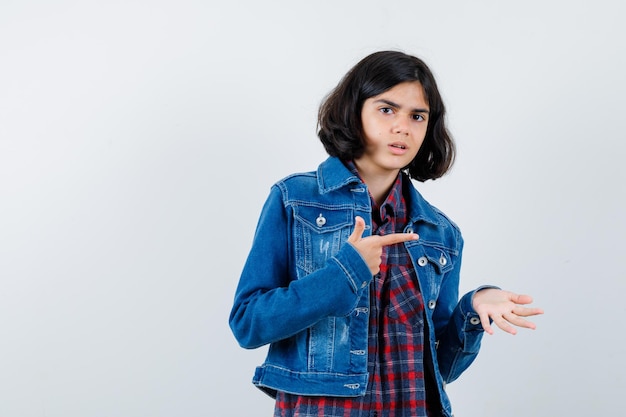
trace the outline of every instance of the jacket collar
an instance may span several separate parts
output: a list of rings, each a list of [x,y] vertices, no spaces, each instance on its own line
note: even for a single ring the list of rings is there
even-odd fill
[[[346,186],[350,184],[361,184],[360,179],[355,175],[336,157],[329,157],[317,168],[317,181],[320,194],[325,194]],[[404,190],[408,205],[409,211],[409,217],[411,222],[424,221],[436,225],[444,225],[439,212],[431,206],[415,188],[412,183],[410,178],[406,174],[402,173]]]
[[[336,157],[330,157],[320,164],[317,170],[317,179],[320,194],[324,194],[354,183],[360,183],[360,179],[355,175]]]
[[[414,223],[420,221],[424,221],[434,225],[443,226],[446,224],[443,220],[440,212],[431,206],[417,190],[413,184],[410,178],[407,174],[402,173],[404,176],[403,181],[403,185],[405,188],[405,198],[407,198],[407,203],[409,210],[409,220]]]

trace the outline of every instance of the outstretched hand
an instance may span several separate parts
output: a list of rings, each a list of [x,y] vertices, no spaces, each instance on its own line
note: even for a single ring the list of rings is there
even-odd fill
[[[493,330],[490,324],[489,317],[502,330],[514,335],[518,332],[514,326],[532,329],[536,328],[535,324],[522,318],[536,315],[543,314],[543,310],[539,308],[531,308],[522,306],[533,302],[532,297],[528,295],[519,295],[511,292],[498,289],[489,288],[478,291],[474,294],[473,301],[474,310],[478,313],[484,330],[489,334],[493,334]]]
[[[367,264],[373,276],[379,272],[383,247],[407,241],[420,239],[418,235],[414,233],[394,233],[380,236],[376,235],[368,236],[364,238],[362,237],[365,227],[365,221],[360,216],[355,216],[355,227],[352,233],[349,237],[347,241],[356,249]]]

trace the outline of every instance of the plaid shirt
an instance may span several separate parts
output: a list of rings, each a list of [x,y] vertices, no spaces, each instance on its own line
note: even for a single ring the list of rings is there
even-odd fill
[[[436,397],[437,388],[425,362],[424,342],[427,330],[424,326],[424,303],[417,284],[416,272],[403,243],[383,247],[380,273],[375,276],[370,287],[370,311],[368,361],[369,382],[366,396],[345,398],[301,396],[278,392],[274,417],[425,417],[434,415],[427,410],[426,392]],[[402,191],[402,175],[399,175],[384,203],[378,208],[373,203],[372,234],[383,235],[393,233],[402,233],[406,222],[406,204]],[[434,404],[429,404],[429,408],[439,410],[438,401]],[[349,163],[348,167],[354,170],[354,166]]]

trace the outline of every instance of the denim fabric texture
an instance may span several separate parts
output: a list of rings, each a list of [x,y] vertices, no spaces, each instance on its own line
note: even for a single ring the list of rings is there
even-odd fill
[[[368,381],[367,362],[369,306],[369,287],[373,277],[367,265],[353,246],[346,242],[353,230],[355,216],[361,216],[366,222],[365,236],[371,233],[371,205],[367,187],[338,158],[330,157],[314,171],[289,176],[273,185],[260,217],[250,252],[241,275],[229,321],[232,331],[242,347],[251,349],[270,344],[266,360],[256,371],[252,382],[273,397],[278,390],[298,395],[341,396],[364,396]],[[473,362],[479,351],[483,330],[471,301],[475,291],[465,294],[460,300],[458,291],[463,239],[457,226],[419,194],[407,176],[404,181],[409,213],[406,231],[418,233],[420,239],[404,243],[416,270],[425,308],[431,358],[444,414],[451,415],[450,403],[444,389],[446,383],[452,382]]]

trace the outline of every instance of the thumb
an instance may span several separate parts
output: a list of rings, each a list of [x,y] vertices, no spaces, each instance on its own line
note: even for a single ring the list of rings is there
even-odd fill
[[[364,220],[360,216],[356,216],[355,219],[355,225],[354,229],[352,233],[348,238],[348,242],[353,243],[355,243],[361,240],[363,232],[365,228],[365,224]]]

